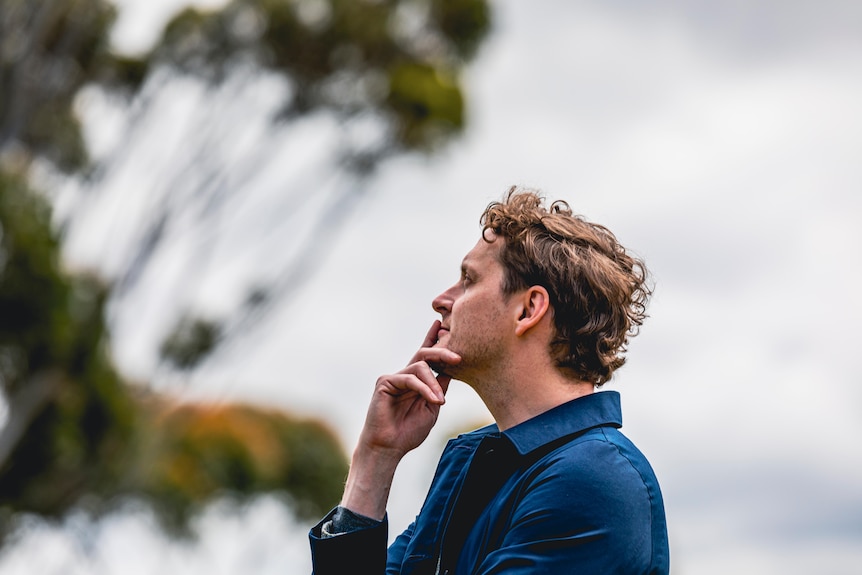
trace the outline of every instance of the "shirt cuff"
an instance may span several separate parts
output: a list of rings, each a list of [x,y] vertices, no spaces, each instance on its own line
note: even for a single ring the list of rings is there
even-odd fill
[[[387,558],[388,521],[386,517],[380,522],[339,507],[334,509],[315,526],[311,530],[309,534],[314,575],[343,575],[347,573],[385,573]],[[348,519],[353,530],[341,532],[345,527],[340,518],[337,525],[332,524],[336,514],[345,517],[352,517],[355,522]],[[331,524],[327,526],[328,535],[324,535],[323,525]]]
[[[359,514],[339,505],[329,519],[323,522],[320,528],[320,537],[324,539],[334,537],[342,534],[378,526],[382,522],[372,518]]]

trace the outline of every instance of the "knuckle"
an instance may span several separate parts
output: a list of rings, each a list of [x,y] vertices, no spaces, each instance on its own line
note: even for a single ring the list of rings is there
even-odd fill
[[[379,388],[387,386],[392,384],[393,375],[389,374],[381,375],[377,380],[375,384],[375,388]]]
[[[409,364],[405,370],[411,373],[414,373],[428,366],[427,362],[423,359],[416,358],[410,365]]]

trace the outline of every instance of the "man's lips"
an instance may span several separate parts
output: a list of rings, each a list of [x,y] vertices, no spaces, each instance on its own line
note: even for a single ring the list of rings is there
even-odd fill
[[[442,327],[438,330],[437,335],[437,342],[438,344],[440,340],[444,335],[448,335],[449,331],[447,328]]]

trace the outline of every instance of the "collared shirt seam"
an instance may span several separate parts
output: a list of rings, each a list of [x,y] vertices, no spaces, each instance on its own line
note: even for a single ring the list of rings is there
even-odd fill
[[[517,429],[520,425],[499,433],[508,439],[520,454],[526,456],[534,451],[562,438],[584,433],[594,428],[607,427],[619,427],[621,417],[619,405],[619,395],[615,392],[596,392],[598,393],[571,400],[562,405],[568,405],[589,398],[590,402],[605,404],[610,402],[616,412],[613,417],[603,417],[599,415],[589,424],[570,428],[547,438],[542,443],[522,452],[521,445],[524,441],[515,441],[512,431]],[[537,426],[537,420],[543,419],[550,416],[550,412],[558,409],[562,406],[555,408],[528,420],[533,426]],[[522,434],[526,436],[532,438],[536,430]],[[560,416],[558,412],[556,417],[552,417],[549,421],[557,421]],[[609,395],[599,399],[604,393]],[[532,441],[525,441],[531,444]]]
[[[650,533],[651,534],[649,547],[650,553],[650,567],[654,564],[655,559],[654,554],[653,527],[655,519],[654,514],[654,496],[648,482],[639,468],[634,465],[630,458],[623,453],[617,443],[607,436],[604,429],[600,429],[606,442],[613,446],[616,451],[628,464],[637,474],[640,479],[642,485],[648,496],[649,503]]]

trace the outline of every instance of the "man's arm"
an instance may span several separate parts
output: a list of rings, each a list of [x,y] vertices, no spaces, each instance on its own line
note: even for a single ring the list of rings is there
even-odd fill
[[[396,467],[407,452],[417,447],[426,439],[438,416],[440,407],[444,404],[450,378],[442,374],[438,376],[429,368],[429,363],[453,365],[461,361],[458,355],[444,348],[433,348],[441,323],[436,320],[427,334],[422,346],[406,368],[394,374],[381,376],[377,381],[362,432],[353,455],[341,506],[361,515],[379,520],[384,518],[390,488]]]
[[[436,421],[450,381],[445,374],[435,375],[428,363],[453,366],[461,360],[458,355],[444,348],[434,348],[441,322],[435,321],[428,332],[423,343],[406,368],[394,374],[381,376],[376,383],[362,432],[352,458],[341,506],[356,514],[379,521],[384,519],[391,485],[397,466],[406,453],[420,445],[427,437]],[[319,560],[325,547],[326,556],[339,552],[339,548],[354,548],[345,537],[373,532],[372,528],[353,531],[325,539],[326,544],[312,531],[312,550],[316,574],[321,575],[328,571],[320,570],[321,565],[329,562]],[[354,563],[354,572],[365,572]],[[370,556],[379,556],[374,550]]]

